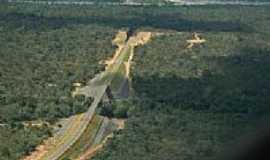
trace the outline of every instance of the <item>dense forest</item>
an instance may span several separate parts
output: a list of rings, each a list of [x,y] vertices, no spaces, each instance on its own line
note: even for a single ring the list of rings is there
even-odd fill
[[[54,122],[59,118],[67,117],[71,115],[83,112],[87,109],[91,100],[81,97],[71,98],[71,92],[73,89],[73,83],[78,82],[84,84],[97,73],[104,69],[103,65],[99,64],[100,61],[112,56],[115,49],[111,42],[117,30],[111,27],[90,23],[81,23],[75,20],[86,16],[90,13],[81,13],[77,16],[75,11],[72,15],[62,15],[61,11],[53,8],[49,9],[38,10],[33,6],[27,7],[12,5],[1,5],[0,6],[0,92],[0,125],[0,145],[0,160],[17,159],[24,154],[32,150],[43,139],[50,134],[48,126],[38,129],[32,128],[27,128],[21,125],[21,122],[29,121],[42,120]],[[68,14],[68,9],[64,11]]]
[[[89,2],[97,4],[121,3],[138,3],[145,4],[158,5],[162,4],[163,5],[172,5],[176,3],[187,2],[211,2],[209,3],[214,2],[269,2],[269,0],[228,0],[207,0],[209,1],[202,0],[204,1],[198,0],[57,0],[57,1],[54,2],[60,2],[62,1],[67,2]],[[55,1],[51,0],[33,0],[31,1],[44,2],[53,2]],[[3,0],[6,1],[8,0]]]
[[[157,3],[176,2],[181,2],[181,0],[152,0],[56,0],[59,1],[67,1],[84,2],[97,2],[95,3],[102,2],[100,3],[105,2],[130,2],[147,3],[153,3],[153,4]],[[237,2],[241,1],[246,2],[244,1],[255,2],[269,2],[269,0],[230,0],[230,2],[239,1]],[[34,1],[48,1],[53,2],[53,0],[31,0]],[[229,1],[227,0],[208,0],[211,1],[217,1],[215,2],[222,1]],[[198,3],[200,1],[198,0],[197,0]],[[194,0],[190,0],[192,1],[194,2]],[[189,0],[184,0],[187,1]],[[196,0],[195,1],[196,2]]]
[[[218,7],[199,7],[171,9],[167,14],[165,9],[158,9],[165,17],[159,16],[174,24],[170,28],[183,32],[153,38],[151,42],[144,46],[136,49],[135,60],[132,71],[132,86],[136,96],[130,100],[134,106],[127,121],[126,128],[108,144],[106,149],[96,156],[94,160],[168,160],[197,160],[222,159],[224,153],[229,152],[228,148],[235,150],[236,144],[241,143],[241,138],[250,135],[255,134],[258,128],[269,121],[264,120],[270,116],[270,78],[269,74],[270,70],[270,48],[269,44],[270,38],[270,8],[250,7]],[[191,49],[186,49],[187,45],[186,40],[191,39],[193,31],[200,32],[202,38],[207,39],[206,44],[195,46]],[[181,24],[184,18],[193,25]],[[232,159],[236,155],[229,153],[231,157],[226,159]],[[188,29],[192,32],[184,32]],[[162,23],[158,25],[167,26]],[[222,23],[228,25],[218,25]],[[154,20],[145,18],[150,21]],[[237,25],[233,25],[237,21]]]
[[[257,119],[267,113],[269,90],[268,61],[270,24],[269,7],[212,6],[194,7],[163,7],[91,6],[64,6],[7,4],[1,3],[0,9],[0,123],[5,125],[0,125],[0,160],[14,160],[29,152],[45,137],[50,135],[49,127],[39,128],[28,128],[19,124],[24,121],[41,120],[53,122],[60,118],[85,111],[89,100],[71,97],[72,83],[77,82],[84,83],[105,67],[98,62],[112,55],[115,48],[111,45],[111,41],[117,30],[129,28],[136,30],[145,30],[174,33],[170,36],[155,37],[146,47],[136,49],[135,64],[132,71],[134,96],[129,102],[121,103],[123,109],[125,104],[134,106],[124,117],[130,116],[126,129],[109,144],[106,150],[95,158],[108,160],[135,159],[209,159],[222,149],[224,145],[246,132],[252,131],[253,125]],[[186,45],[185,40],[190,38],[193,31],[202,33],[203,37],[207,39],[207,43],[189,50],[185,49]],[[115,116],[121,112],[114,112]]]

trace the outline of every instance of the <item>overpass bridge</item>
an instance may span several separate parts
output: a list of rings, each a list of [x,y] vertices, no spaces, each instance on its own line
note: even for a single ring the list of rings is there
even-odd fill
[[[92,120],[95,113],[96,109],[103,98],[105,94],[109,95],[109,87],[116,74],[124,62],[126,57],[130,55],[131,48],[133,48],[138,45],[141,45],[150,38],[151,34],[147,33],[148,38],[144,39],[145,33],[139,33],[135,36],[130,38],[126,41],[121,41],[125,44],[121,44],[121,48],[119,45],[119,53],[117,57],[114,57],[114,62],[107,66],[106,70],[100,73],[90,80],[85,87],[78,89],[78,94],[82,94],[87,97],[91,97],[95,99],[94,100],[86,113],[70,121],[63,129],[61,135],[57,135],[53,140],[50,145],[51,145],[50,149],[43,155],[39,158],[34,159],[37,160],[56,160],[60,159],[62,155],[70,149],[80,138],[87,128],[87,127]]]

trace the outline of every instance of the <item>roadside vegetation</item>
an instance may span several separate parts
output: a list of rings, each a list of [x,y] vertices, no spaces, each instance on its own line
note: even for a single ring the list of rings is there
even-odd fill
[[[18,160],[24,154],[26,154],[34,149],[35,149],[36,145],[41,143],[42,139],[43,139],[47,138],[50,134],[50,130],[46,126],[39,128],[24,128],[21,124],[16,126],[0,127],[0,160]]]

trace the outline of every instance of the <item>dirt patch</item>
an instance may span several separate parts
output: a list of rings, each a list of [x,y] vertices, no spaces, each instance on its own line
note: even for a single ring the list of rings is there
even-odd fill
[[[129,46],[130,45],[134,47],[136,46],[143,45],[148,42],[151,38],[152,34],[151,32],[138,32],[136,36],[130,38],[129,42]]]
[[[190,49],[196,44],[201,44],[206,42],[206,40],[201,37],[198,33],[193,33],[192,37],[194,38],[190,40],[187,40],[188,46],[186,48]]]
[[[36,147],[35,151],[30,154],[30,155],[23,158],[22,160],[38,160],[42,158],[49,150],[50,142],[53,139],[51,138],[48,139],[44,141],[43,142],[42,144]]]
[[[117,130],[121,130],[124,129],[125,125],[125,123],[126,119],[112,119],[111,121],[117,126]]]

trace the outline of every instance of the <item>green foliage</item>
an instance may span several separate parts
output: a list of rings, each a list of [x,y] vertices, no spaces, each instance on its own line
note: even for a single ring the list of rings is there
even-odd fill
[[[101,115],[106,116],[112,118],[110,117],[119,118],[128,118],[129,112],[130,111],[132,110],[132,105],[129,101],[125,100],[120,100],[122,101],[115,101],[111,104],[103,104],[103,106],[101,106],[100,113]]]
[[[85,96],[81,95],[73,97],[75,98],[73,101],[73,105],[74,111],[72,112],[77,113],[81,113],[85,111],[85,107],[89,106],[87,107],[89,107],[94,100],[93,98],[86,98]]]
[[[0,160],[7,160],[18,159],[23,155],[28,153],[34,150],[37,144],[40,144],[42,140],[48,136],[49,134],[49,129],[47,128],[32,128],[4,127],[0,127]]]

